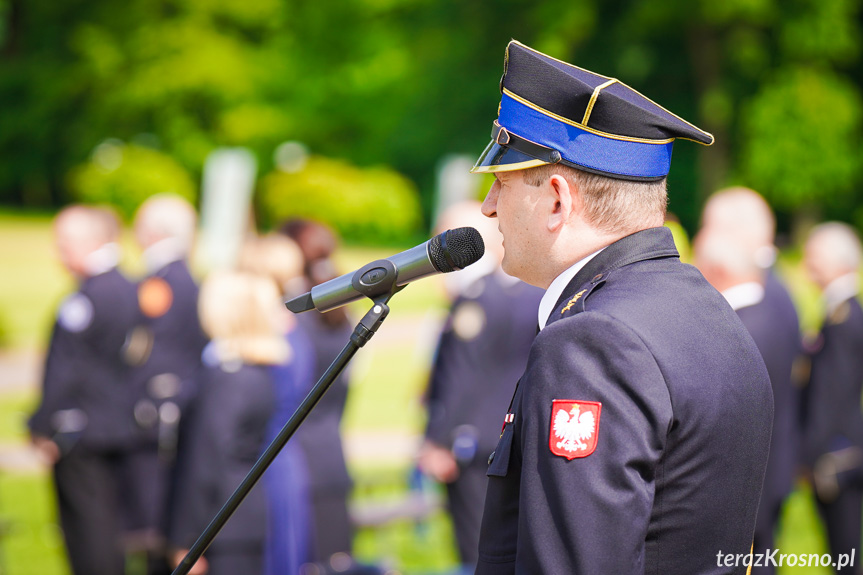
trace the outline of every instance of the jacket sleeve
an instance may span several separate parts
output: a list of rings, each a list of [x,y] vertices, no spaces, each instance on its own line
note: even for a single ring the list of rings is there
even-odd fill
[[[451,315],[444,329],[440,336],[434,358],[429,380],[426,397],[428,413],[428,421],[426,429],[426,438],[444,447],[449,447],[452,440],[450,433],[452,427],[449,420],[449,403],[451,398],[454,372],[452,362],[454,354],[455,337],[451,329]]]
[[[643,572],[647,532],[654,501],[654,490],[658,467],[673,420],[670,394],[654,357],[640,337],[616,319],[596,312],[586,312],[548,325],[537,338],[529,361],[521,413],[516,415],[516,426],[520,424],[521,480],[519,514],[518,567],[526,567],[530,572],[587,574],[600,573],[631,574]],[[570,459],[552,452],[550,441],[557,441],[551,412],[554,399],[601,403],[595,451],[586,456]]]
[[[76,335],[64,330],[59,324],[55,324],[47,351],[42,381],[42,396],[39,406],[27,422],[32,434],[55,439],[58,430],[54,421],[54,414],[61,410],[73,407],[76,390],[76,378],[81,371],[80,360],[80,342],[76,340]]]

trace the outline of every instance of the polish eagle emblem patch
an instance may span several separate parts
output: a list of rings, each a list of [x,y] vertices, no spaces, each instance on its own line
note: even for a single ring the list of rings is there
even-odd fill
[[[601,404],[597,402],[566,400],[553,400],[549,438],[549,448],[553,454],[571,459],[585,457],[593,453],[597,445],[599,424],[601,409]]]

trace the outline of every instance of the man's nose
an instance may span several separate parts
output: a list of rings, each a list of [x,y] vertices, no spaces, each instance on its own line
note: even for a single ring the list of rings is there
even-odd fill
[[[499,194],[499,182],[495,181],[486,196],[481,209],[482,213],[487,217],[492,218],[497,217],[496,208],[497,210],[497,202]]]

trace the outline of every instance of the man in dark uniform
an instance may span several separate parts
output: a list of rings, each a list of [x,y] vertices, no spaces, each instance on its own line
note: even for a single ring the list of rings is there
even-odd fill
[[[46,359],[41,403],[28,422],[34,443],[47,460],[52,462],[61,523],[72,570],[77,575],[120,575],[124,569],[120,504],[123,455],[133,440],[135,431],[128,407],[129,372],[127,338],[138,318],[135,288],[116,268],[119,258],[119,249],[116,243],[119,227],[115,216],[105,210],[73,205],[63,210],[55,220],[54,230],[61,261],[78,282],[78,291],[64,300],[58,312]]]
[[[818,226],[811,233],[806,244],[804,260],[809,274],[822,291],[826,306],[824,323],[811,354],[811,375],[806,397],[806,425],[804,429],[804,462],[812,472],[818,508],[826,527],[830,550],[834,555],[853,552],[856,558],[854,566],[860,573],[861,508],[863,504],[863,416],[860,405],[863,379],[863,311],[858,301],[861,246],[856,234],[848,225],[833,222]]]
[[[681,136],[709,145],[713,138],[614,79],[593,74],[512,42],[507,50],[499,116],[493,127],[493,139],[473,170],[495,173],[496,179],[483,205],[483,214],[496,218],[504,237],[503,271],[547,290],[540,304],[540,327],[488,469],[489,483],[479,548],[478,573],[662,574],[746,573],[773,420],[769,376],[755,344],[732,309],[695,269],[681,263],[669,230],[663,226],[666,202],[665,185],[673,139]]]
[[[491,220],[482,217],[478,202],[466,202],[452,207],[444,213],[440,230],[472,225],[481,232],[486,249],[484,257],[463,274],[451,274],[458,278],[478,269],[480,276],[461,288],[451,307],[439,340],[427,391],[428,419],[425,441],[420,451],[419,466],[427,474],[446,485],[449,511],[452,518],[460,558],[464,569],[472,571],[477,562],[477,551],[487,480],[487,460],[496,445],[500,430],[500,414],[506,411],[508,399],[507,394],[524,370],[529,350],[534,337],[538,305],[543,292],[503,273],[499,266],[503,251],[500,234]]]
[[[777,278],[763,266],[770,261],[759,255],[772,253],[774,222],[772,213],[766,202],[755,192],[742,187],[719,191],[709,199],[703,213],[703,226],[694,242],[696,263],[706,278],[725,298],[738,315],[754,340],[766,365],[773,389],[774,415],[770,452],[755,530],[754,549],[756,555],[774,549],[774,531],[780,517],[783,502],[792,491],[797,462],[799,431],[797,423],[798,405],[798,391],[792,384],[792,366],[800,351],[799,324],[797,314],[789,295]],[[767,574],[776,572],[772,565],[753,566],[753,573]]]
[[[133,373],[133,413],[139,432],[139,442],[127,457],[128,494],[130,511],[127,526],[134,535],[132,550],[146,551],[150,554],[148,570],[153,574],[167,570],[167,564],[161,560],[167,483],[174,457],[178,423],[185,400],[193,391],[189,389],[194,374],[201,364],[201,355],[206,342],[198,317],[198,286],[190,274],[187,259],[195,239],[196,217],[194,208],[184,199],[176,195],[162,194],[151,197],[137,210],[134,227],[135,236],[142,249],[148,275],[138,284],[138,299],[151,348],[147,361]]]

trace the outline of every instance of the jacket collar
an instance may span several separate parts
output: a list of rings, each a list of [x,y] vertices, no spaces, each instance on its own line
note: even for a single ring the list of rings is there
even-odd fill
[[[589,282],[597,284],[610,272],[616,269],[636,262],[653,259],[673,257],[679,257],[671,232],[668,228],[661,226],[640,231],[624,237],[606,247],[585,265],[574,277],[563,291],[547,321],[547,325],[559,318],[561,314],[555,312]]]

